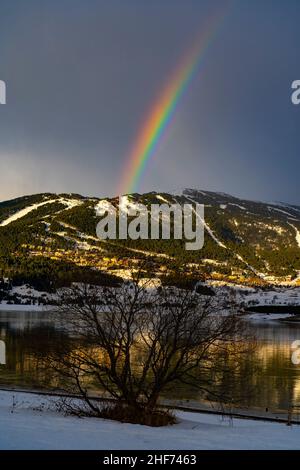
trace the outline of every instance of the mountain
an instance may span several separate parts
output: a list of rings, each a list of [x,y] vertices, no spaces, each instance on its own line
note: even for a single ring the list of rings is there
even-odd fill
[[[163,279],[195,278],[237,282],[246,284],[297,283],[300,270],[300,206],[280,203],[267,203],[240,199],[227,194],[186,188],[181,194],[159,193],[133,194],[127,197],[132,205],[142,203],[148,206],[152,203],[181,204],[195,202],[205,205],[205,241],[203,249],[196,251],[186,251],[184,240],[99,240],[96,235],[96,226],[99,220],[99,209],[109,202],[117,206],[118,198],[104,199],[85,197],[75,194],[53,194],[47,193],[22,197],[0,203],[0,276],[10,278],[17,285],[28,282],[38,289],[48,289],[81,279],[103,282],[118,282],[118,277],[127,277],[140,259],[147,259],[152,272]]]

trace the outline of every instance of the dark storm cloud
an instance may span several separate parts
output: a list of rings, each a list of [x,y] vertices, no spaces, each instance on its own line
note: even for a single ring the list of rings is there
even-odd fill
[[[181,58],[190,45],[195,34],[208,19],[217,2],[185,0],[155,0],[151,2],[132,0],[80,1],[72,0],[32,1],[3,0],[0,7],[0,78],[7,82],[7,106],[0,106],[0,199],[41,191],[74,192],[96,195],[114,195],[126,157],[147,110]],[[290,83],[300,77],[297,50],[300,35],[297,20],[300,10],[297,2],[236,0],[230,8],[221,32],[209,51],[204,66],[180,106],[168,135],[155,156],[142,183],[142,190],[165,190],[185,186],[224,191],[245,197],[294,201],[300,203],[297,187],[300,143],[300,109],[290,103]]]

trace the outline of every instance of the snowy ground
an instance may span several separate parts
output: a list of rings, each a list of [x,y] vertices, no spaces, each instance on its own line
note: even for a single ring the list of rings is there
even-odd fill
[[[251,305],[251,302],[255,302],[259,305],[300,305],[300,287],[294,287],[292,288],[281,288],[271,289],[267,291],[260,291],[262,290],[253,291],[249,290],[246,295],[242,296],[242,300]]]
[[[213,287],[217,295],[222,299],[225,293],[229,293],[228,287],[233,288],[235,293],[234,299],[237,303],[241,303],[248,307],[260,305],[276,306],[281,305],[286,306],[291,305],[300,305],[300,287],[291,287],[287,288],[277,287],[266,290],[235,284],[228,286],[224,283],[220,281],[210,281],[206,284]],[[41,311],[44,309],[42,303],[49,304],[56,300],[56,296],[47,292],[38,291],[27,284],[20,286],[15,286],[8,292],[11,298],[15,296],[19,299],[19,304],[12,305],[7,305],[7,301],[0,302],[0,310]],[[26,305],[32,302],[35,298],[35,305]],[[152,283],[157,285],[157,279]]]
[[[27,284],[19,286],[14,286],[8,293],[11,298],[10,302],[14,301],[13,297],[16,296],[18,299],[18,303],[10,303],[6,300],[0,301],[0,311],[39,311],[50,310],[54,308],[50,305],[43,305],[46,304],[51,304],[52,301],[55,300],[55,296],[46,292],[38,291],[29,285]],[[33,299],[35,299],[35,303],[33,305]]]
[[[243,303],[247,306],[267,305],[274,306],[280,305],[289,306],[300,305],[300,287],[274,287],[266,290],[237,284],[227,284],[222,281],[208,281],[207,284],[212,287],[213,287],[217,295],[222,296],[227,291],[228,293],[228,288],[232,289],[235,295],[234,300],[238,303]]]
[[[291,314],[280,313],[272,314],[252,313],[251,314],[247,314],[245,317],[245,319],[259,321],[277,321],[281,319],[287,319],[293,316],[289,315]]]
[[[50,403],[48,398],[32,394],[0,391],[0,449],[10,450],[15,449],[38,449],[73,450],[77,449],[96,450],[137,449],[145,450],[158,449],[170,449],[174,450],[197,449],[300,449],[300,424],[289,427],[284,424],[236,419],[231,420],[215,415],[187,412],[181,412],[177,414],[179,421],[177,425],[161,428],[152,428],[144,426],[118,423],[113,421],[91,418],[82,419],[64,416],[48,409]]]

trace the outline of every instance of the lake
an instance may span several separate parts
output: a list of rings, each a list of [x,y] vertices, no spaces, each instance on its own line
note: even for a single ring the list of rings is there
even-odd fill
[[[288,410],[290,406],[297,408],[300,404],[300,365],[294,365],[291,360],[292,351],[291,345],[294,340],[300,340],[300,324],[284,323],[277,321],[247,321],[252,332],[257,338],[258,347],[254,353],[244,358],[244,369],[247,373],[247,380],[236,376],[233,369],[232,374],[233,388],[239,396],[251,389],[251,394],[245,393],[240,405],[252,408],[268,409],[273,411],[280,410]],[[46,378],[40,374],[39,361],[59,342],[64,340],[66,333],[58,329],[48,312],[0,312],[0,340],[4,341],[6,346],[6,365],[0,365],[0,387],[13,386],[32,388],[39,388],[42,381],[45,386],[51,388],[51,370]],[[201,400],[197,392],[184,386],[179,386],[167,398],[182,400]],[[226,388],[226,383],[222,384]]]

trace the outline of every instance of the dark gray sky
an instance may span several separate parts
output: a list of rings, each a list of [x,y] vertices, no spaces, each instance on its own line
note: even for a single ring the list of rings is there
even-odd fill
[[[7,82],[7,106],[0,105],[0,199],[39,192],[73,192],[98,196],[115,195],[126,158],[147,110],[172,73],[175,66],[189,48],[195,35],[210,17],[212,10],[225,1],[175,0],[1,0],[0,5],[0,78]],[[229,9],[221,31],[210,48],[200,72],[181,103],[170,131],[151,163],[140,187],[141,191],[155,190],[166,191],[182,187],[192,187],[226,192],[251,199],[276,200],[300,203],[299,183],[300,161],[300,108],[291,104],[291,81],[300,78],[299,46],[300,42],[300,1],[294,0],[236,0]]]

